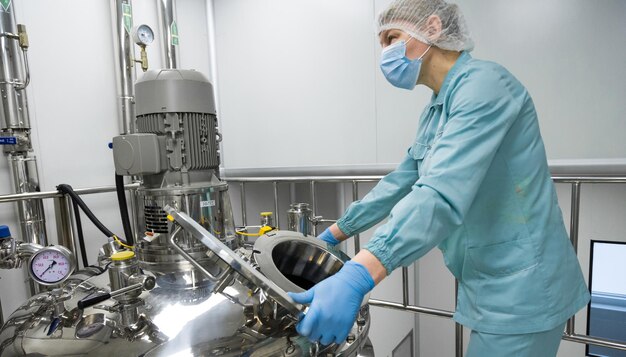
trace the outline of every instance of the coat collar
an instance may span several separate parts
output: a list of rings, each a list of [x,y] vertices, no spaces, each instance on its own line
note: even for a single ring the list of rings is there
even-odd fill
[[[436,95],[433,93],[431,100],[430,107],[440,105],[442,105],[448,89],[449,85],[452,80],[463,66],[466,63],[472,58],[468,51],[462,51],[460,55],[451,69],[447,73],[443,83],[438,94]]]

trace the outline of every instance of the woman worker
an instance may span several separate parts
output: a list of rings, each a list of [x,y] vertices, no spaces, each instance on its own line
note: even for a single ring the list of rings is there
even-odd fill
[[[472,58],[469,52],[473,47],[465,22],[457,6],[441,0],[396,0],[378,17],[378,33],[382,47],[381,68],[388,81],[396,87],[411,90],[419,83],[433,90],[432,99],[421,115],[416,139],[397,168],[381,180],[363,199],[352,203],[339,221],[319,236],[332,245],[368,229],[387,217],[387,222],[376,230],[371,242],[337,273],[305,292],[291,295],[296,302],[311,306],[296,328],[300,334],[323,344],[340,343],[346,339],[364,296],[397,267],[410,265],[436,246],[442,251],[446,265],[460,284],[454,320],[472,330],[467,355],[471,357],[522,356],[556,356],[566,320],[588,303],[589,295],[578,261],[566,232],[548,166],[534,105],[526,88],[501,65]]]

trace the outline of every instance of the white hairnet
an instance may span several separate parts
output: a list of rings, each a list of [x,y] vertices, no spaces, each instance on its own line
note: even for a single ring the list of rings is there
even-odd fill
[[[457,5],[447,3],[442,0],[395,0],[384,10],[380,13],[377,23],[377,34],[389,29],[396,29],[404,31],[413,37],[421,41],[445,50],[461,51],[464,50],[471,51],[474,46],[463,16]],[[441,32],[437,34],[429,33],[427,22],[431,15],[437,15],[441,21],[442,27]]]

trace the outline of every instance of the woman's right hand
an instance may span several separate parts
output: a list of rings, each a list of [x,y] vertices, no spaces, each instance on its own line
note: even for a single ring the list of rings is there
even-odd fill
[[[337,240],[331,231],[330,228],[328,228],[322,232],[317,238],[318,238],[331,245],[334,246],[338,245],[341,241]]]

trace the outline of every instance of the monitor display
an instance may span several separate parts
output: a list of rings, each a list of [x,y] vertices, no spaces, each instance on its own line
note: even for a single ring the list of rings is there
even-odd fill
[[[589,276],[591,291],[591,299],[588,310],[587,335],[612,340],[618,342],[626,343],[626,242],[619,242],[591,240],[590,272]],[[591,345],[587,345],[587,356],[606,357],[626,357],[626,351]]]

